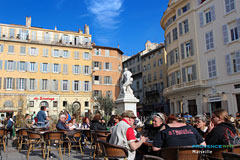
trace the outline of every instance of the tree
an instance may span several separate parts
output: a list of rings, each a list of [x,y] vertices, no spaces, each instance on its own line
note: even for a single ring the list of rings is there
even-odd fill
[[[97,97],[96,101],[98,102],[101,110],[104,111],[105,114],[107,115],[111,115],[114,108],[115,108],[115,104],[112,98],[106,97],[104,97],[100,96],[102,97]]]

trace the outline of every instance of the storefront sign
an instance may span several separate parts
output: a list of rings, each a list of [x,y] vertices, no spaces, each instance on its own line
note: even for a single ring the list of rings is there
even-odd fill
[[[52,101],[56,99],[55,98],[51,98],[47,97],[48,98],[43,97],[37,98],[39,97],[34,97],[34,100],[48,100]]]
[[[221,101],[221,97],[210,97],[212,98],[208,98],[208,102],[216,102]]]

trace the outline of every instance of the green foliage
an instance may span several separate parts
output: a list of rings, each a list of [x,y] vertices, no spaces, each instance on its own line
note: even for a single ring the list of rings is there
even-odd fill
[[[99,97],[95,100],[99,103],[100,107],[100,109],[104,111],[105,115],[111,115],[113,110],[115,106],[115,104],[112,98],[106,97],[101,97],[103,96]]]

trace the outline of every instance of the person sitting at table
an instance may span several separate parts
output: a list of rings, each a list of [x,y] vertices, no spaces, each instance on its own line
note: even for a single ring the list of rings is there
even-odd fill
[[[84,117],[83,120],[83,122],[81,126],[82,129],[90,129],[90,121],[88,117]]]
[[[196,117],[195,115],[196,124],[195,126],[200,135],[204,138],[206,137],[208,129],[207,124],[207,120],[206,116],[201,115],[197,115]]]
[[[142,136],[141,136],[139,141],[137,143],[137,140],[134,134],[133,128],[132,128],[134,121],[136,118],[133,111],[129,110],[125,110],[122,114],[122,118],[124,118],[114,127],[109,143],[123,147],[127,148],[128,152],[128,160],[134,160],[136,154],[136,150],[146,141],[146,138]]]
[[[146,136],[150,139],[148,140],[153,140],[154,138],[161,129],[164,128],[165,120],[165,115],[162,113],[156,113],[155,115],[154,113],[152,124],[147,131],[147,132]]]
[[[206,144],[201,136],[195,128],[190,125],[187,125],[183,123],[179,123],[177,119],[174,115],[170,115],[167,119],[167,124],[165,125],[166,129],[160,131],[155,137],[153,141],[153,151],[158,151],[162,148],[166,147],[179,146],[190,146],[199,144],[202,145],[206,145]]]
[[[72,130],[72,128],[70,129],[66,124],[66,115],[65,114],[61,114],[57,123],[56,128],[59,130]]]
[[[96,130],[94,131],[99,130],[106,130],[105,121],[102,119],[100,114],[96,114],[93,119],[90,125],[90,129],[92,130]]]

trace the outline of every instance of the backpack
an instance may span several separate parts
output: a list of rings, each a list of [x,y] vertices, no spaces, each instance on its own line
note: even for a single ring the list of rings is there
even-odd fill
[[[236,134],[234,134],[231,130],[227,128],[226,130],[226,134],[229,146],[230,145],[240,144],[240,137]]]

